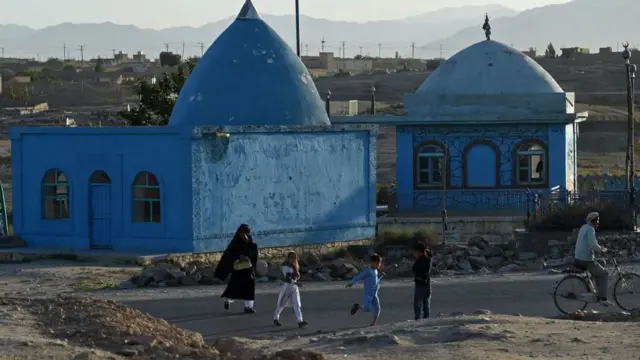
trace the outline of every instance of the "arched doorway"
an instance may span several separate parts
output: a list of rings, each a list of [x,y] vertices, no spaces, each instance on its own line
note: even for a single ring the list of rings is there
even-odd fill
[[[90,224],[91,248],[96,249],[112,249],[111,239],[111,179],[105,171],[99,170],[93,173],[90,178]]]

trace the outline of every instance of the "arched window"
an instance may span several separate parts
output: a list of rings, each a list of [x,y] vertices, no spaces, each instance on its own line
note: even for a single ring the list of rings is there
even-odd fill
[[[443,146],[433,143],[428,143],[418,147],[415,157],[415,179],[416,187],[435,187],[442,186],[445,180],[446,164],[446,154]]]
[[[100,170],[96,170],[91,176],[90,181],[91,184],[109,184],[111,183],[110,179],[108,175],[105,171]]]
[[[143,222],[160,223],[161,219],[161,208],[160,185],[155,175],[146,171],[144,171],[137,174],[134,180],[132,187],[133,200],[132,209],[132,214],[133,222]]]
[[[514,164],[516,180],[519,185],[531,186],[532,185],[542,185],[546,184],[548,176],[548,169],[546,151],[544,144],[538,141],[526,140],[517,145],[515,156],[515,164]]]
[[[50,220],[70,219],[69,204],[69,184],[66,175],[58,169],[51,169],[46,172],[42,181],[42,199],[43,203],[42,212],[42,218]]]

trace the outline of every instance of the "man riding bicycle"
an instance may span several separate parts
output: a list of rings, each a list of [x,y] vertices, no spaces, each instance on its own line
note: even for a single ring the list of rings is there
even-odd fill
[[[599,213],[595,212],[590,212],[586,218],[586,224],[581,227],[577,237],[574,256],[575,267],[586,270],[591,274],[594,280],[596,288],[598,302],[604,306],[609,306],[613,304],[607,300],[608,280],[609,275],[607,271],[602,265],[595,261],[595,253],[605,253],[607,249],[599,245],[596,236],[595,232],[599,224]]]

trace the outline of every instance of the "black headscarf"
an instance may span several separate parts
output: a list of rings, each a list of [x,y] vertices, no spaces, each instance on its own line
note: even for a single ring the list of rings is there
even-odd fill
[[[247,247],[248,243],[252,243],[252,239],[250,235],[250,227],[246,224],[241,224],[238,228],[233,238],[222,255],[219,263],[216,268],[214,276],[224,281],[233,270],[234,263],[243,255],[245,255],[243,250]]]

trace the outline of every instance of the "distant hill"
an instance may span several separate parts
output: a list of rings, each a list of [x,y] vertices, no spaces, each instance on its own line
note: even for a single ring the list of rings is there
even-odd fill
[[[449,7],[415,16],[405,18],[401,20],[412,22],[426,22],[433,23],[452,22],[457,21],[477,23],[478,19],[482,19],[487,14],[491,14],[492,17],[496,18],[514,16],[520,12],[497,4],[486,4],[488,5],[474,6],[467,6]]]
[[[142,29],[132,25],[120,25],[112,23],[90,24],[79,24],[65,23],[37,30],[27,28],[21,34],[13,29],[11,37],[2,36],[4,32],[0,26],[0,38],[8,39],[1,44],[8,53],[34,57],[37,53],[44,57],[53,56],[62,57],[64,43],[69,48],[72,57],[79,58],[78,46],[85,45],[85,58],[100,55],[105,56],[111,54],[113,48],[130,53],[140,50],[154,57],[169,43],[171,51],[182,52],[182,42],[185,42],[185,55],[199,55],[200,51],[198,43],[203,42],[207,48],[223,30],[233,21],[234,17],[197,27],[177,27],[158,30]],[[516,11],[497,5],[446,8],[405,19],[361,23],[337,21],[301,16],[301,29],[302,43],[308,45],[310,54],[317,53],[321,47],[321,41],[324,37],[326,51],[339,52],[343,40],[346,44],[346,56],[352,56],[362,52],[377,57],[380,43],[382,47],[383,56],[391,56],[397,51],[404,56],[411,56],[411,43],[419,44],[452,35],[462,28],[476,24],[481,26],[485,12],[496,13],[495,17],[513,15]],[[279,16],[263,14],[263,18],[291,45],[295,47],[295,18],[289,15]],[[418,48],[415,56],[424,56]]]
[[[490,15],[492,30],[492,38],[515,46],[520,49],[536,47],[540,54],[550,41],[558,48],[576,46],[587,47],[595,51],[602,46],[611,46],[615,49],[617,43],[627,40],[632,44],[640,44],[640,22],[636,19],[640,9],[640,0],[575,0],[561,5],[550,5],[519,12],[497,5],[451,7],[399,20],[379,21],[362,23],[334,21],[301,16],[302,43],[308,45],[309,54],[315,54],[320,50],[322,38],[326,41],[325,50],[340,54],[341,42],[346,43],[346,56],[353,56],[360,53],[377,56],[380,43],[383,56],[392,56],[397,50],[402,57],[411,57],[411,44],[415,43],[415,56],[423,58],[440,56],[440,51],[446,57],[484,38],[482,27],[485,12]],[[233,21],[233,16],[229,18],[199,27],[177,27],[160,30],[142,29],[132,25],[119,25],[111,23],[93,24],[76,24],[66,23],[37,30],[12,25],[0,27],[0,46],[5,48],[7,55],[18,55],[34,57],[62,56],[64,43],[70,49],[72,57],[79,58],[78,46],[85,45],[85,58],[99,55],[109,56],[114,48],[130,53],[140,50],[155,58],[168,42],[171,50],[180,53],[185,41],[185,56],[200,55],[199,42],[208,47],[223,30]],[[262,15],[264,19],[293,47],[295,46],[295,20],[293,16]],[[301,50],[306,53],[306,45]]]
[[[548,43],[552,42],[556,49],[575,46],[589,48],[596,53],[599,47],[611,46],[615,51],[616,43],[627,41],[633,45],[640,45],[640,22],[636,19],[640,10],[640,0],[616,0],[612,1],[596,0],[575,0],[568,3],[556,5],[550,5],[524,11],[514,16],[496,19],[492,18],[491,22],[493,39],[512,45],[520,49],[526,49],[530,47],[536,47],[539,53],[543,53]],[[425,48],[433,48],[445,43],[448,48],[461,49],[483,39],[484,35],[481,26],[476,25],[464,29],[450,36],[426,44]]]

